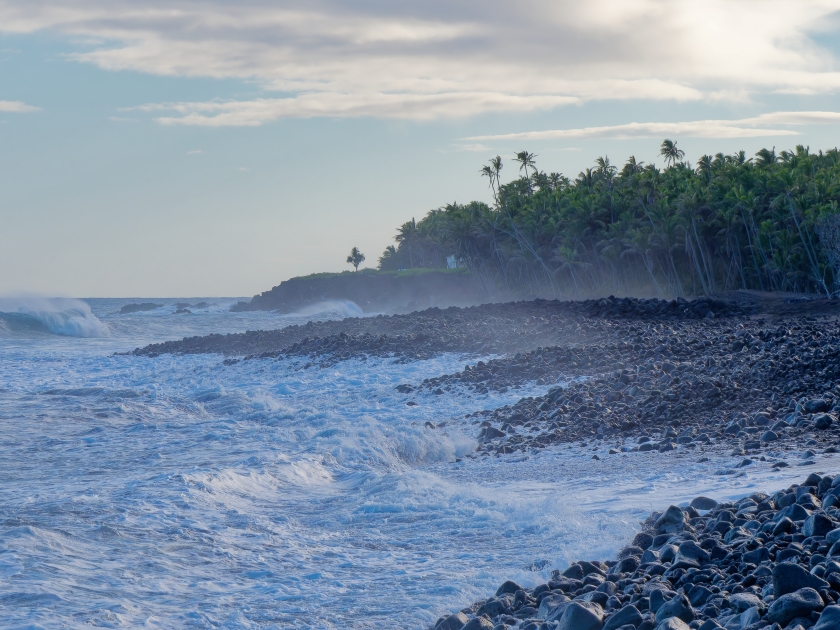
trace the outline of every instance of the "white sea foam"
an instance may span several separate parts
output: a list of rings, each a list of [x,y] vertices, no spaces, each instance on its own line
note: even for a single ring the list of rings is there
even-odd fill
[[[105,337],[109,335],[109,328],[93,314],[88,304],[78,299],[62,298],[50,298],[30,296],[0,298],[0,320],[4,320],[4,329],[9,330],[37,330],[41,329],[54,334],[78,337]]]

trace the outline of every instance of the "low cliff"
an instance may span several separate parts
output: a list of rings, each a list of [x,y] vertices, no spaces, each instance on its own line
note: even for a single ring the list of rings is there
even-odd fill
[[[236,311],[259,310],[274,310],[282,312],[292,312],[321,302],[344,300],[352,301],[366,312],[401,312],[436,306],[464,306],[477,303],[479,299],[471,274],[465,269],[441,270],[423,270],[396,272],[365,271],[314,275],[289,279],[267,291],[255,296],[249,303],[241,302],[231,309]]]

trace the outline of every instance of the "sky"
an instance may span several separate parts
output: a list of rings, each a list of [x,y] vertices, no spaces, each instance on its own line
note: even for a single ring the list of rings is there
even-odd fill
[[[518,176],[512,154],[522,150],[535,152],[539,169],[574,177],[603,155],[619,166],[630,156],[656,164],[662,139],[674,139],[692,163],[705,153],[790,149],[799,144],[825,150],[840,145],[840,0],[543,0],[309,1],[227,0],[0,0],[0,296],[19,293],[83,297],[250,296],[295,275],[351,269],[344,261],[353,245],[363,250],[369,267],[393,240],[397,225],[447,203],[492,199],[479,170],[495,154],[505,159],[502,181]]]

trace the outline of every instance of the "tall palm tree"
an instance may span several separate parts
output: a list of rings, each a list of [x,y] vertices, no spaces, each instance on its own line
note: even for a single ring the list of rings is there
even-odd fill
[[[520,172],[524,169],[526,179],[529,178],[528,168],[532,168],[536,172],[536,168],[534,159],[538,155],[525,151],[521,151],[517,153],[516,152],[514,160],[520,163]]]
[[[685,152],[677,148],[677,143],[667,139],[662,142],[660,153],[665,159],[667,165],[673,166],[685,156]]]

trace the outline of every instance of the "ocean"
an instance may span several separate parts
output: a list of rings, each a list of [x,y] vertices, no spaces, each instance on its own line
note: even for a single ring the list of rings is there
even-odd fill
[[[352,303],[330,303],[293,315],[228,312],[238,298],[52,300],[40,298],[0,299],[0,625],[5,628],[429,628],[440,617],[488,596],[507,578],[532,587],[577,558],[609,558],[628,542],[648,513],[705,493],[719,500],[779,489],[811,472],[812,468],[776,471],[761,465],[731,475],[732,457],[685,452],[606,455],[607,445],[567,446],[505,456],[471,457],[479,428],[466,413],[503,406],[563,383],[551,383],[478,396],[465,391],[417,395],[411,408],[395,386],[457,371],[486,357],[447,355],[403,364],[387,358],[345,361],[328,368],[308,367],[305,359],[257,359],[226,365],[220,355],[138,357],[119,354],[150,343],[212,333],[233,333],[363,315]],[[119,314],[120,307],[133,301],[165,304],[154,311]],[[176,303],[208,302],[206,307],[175,315]],[[820,470],[836,469],[836,454],[818,460]]]

